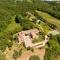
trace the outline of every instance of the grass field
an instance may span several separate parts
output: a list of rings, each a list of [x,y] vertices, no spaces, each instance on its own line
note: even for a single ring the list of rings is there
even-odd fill
[[[46,35],[47,33],[48,32],[52,30],[46,23],[45,23],[41,21],[40,20],[40,24],[36,24],[38,28],[42,30]]]
[[[40,11],[36,11],[38,14],[40,16],[44,19],[48,21],[48,22],[53,24],[57,26],[58,30],[60,30],[60,20],[53,17],[47,13],[45,12]]]

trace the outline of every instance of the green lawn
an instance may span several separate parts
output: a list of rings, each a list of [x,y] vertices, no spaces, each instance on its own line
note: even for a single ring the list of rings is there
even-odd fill
[[[36,11],[38,14],[40,16],[44,19],[53,24],[56,25],[59,30],[60,30],[60,20],[53,17],[47,13],[45,12],[40,11]]]
[[[39,35],[38,39],[35,39],[31,42],[36,43],[40,42],[44,40],[42,35]]]
[[[40,29],[45,33],[46,33],[52,30],[47,24],[41,21],[40,20],[40,24],[36,24],[39,29]]]

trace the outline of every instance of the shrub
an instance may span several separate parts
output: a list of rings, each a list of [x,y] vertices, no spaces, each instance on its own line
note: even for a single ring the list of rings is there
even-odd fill
[[[22,50],[18,51],[14,51],[13,58],[16,59],[21,56],[22,52]]]
[[[33,53],[34,49],[32,47],[28,47],[27,50],[31,50]]]
[[[39,56],[35,55],[31,56],[29,60],[40,60]]]

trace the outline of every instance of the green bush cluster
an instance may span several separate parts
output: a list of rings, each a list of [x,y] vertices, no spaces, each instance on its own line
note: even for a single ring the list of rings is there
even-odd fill
[[[33,22],[29,21],[31,20],[24,19],[20,19],[22,18],[18,16],[17,15],[15,19],[16,23],[20,23],[20,24],[23,28],[23,30],[26,30],[34,28],[34,26]]]
[[[7,0],[6,1],[4,0],[0,0],[0,32],[2,32],[7,26],[11,21],[12,16],[15,15],[15,6],[16,8],[14,1],[10,0],[11,1]]]
[[[16,51],[14,50],[13,58],[16,59],[21,56],[22,52],[22,50]]]
[[[6,47],[11,47],[13,43],[13,38],[11,34],[2,34],[4,35],[0,35],[0,50],[5,51]]]
[[[53,60],[57,57],[60,56],[60,42],[59,44],[60,39],[60,35],[54,35],[56,36],[51,36],[51,37],[48,43],[48,48],[46,50],[45,59],[43,60]]]
[[[29,60],[40,60],[39,56],[35,55],[31,56]]]

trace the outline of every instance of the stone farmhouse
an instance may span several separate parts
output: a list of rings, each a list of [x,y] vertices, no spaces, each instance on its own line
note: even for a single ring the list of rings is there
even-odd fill
[[[32,41],[35,37],[37,39],[38,38],[39,30],[37,29],[30,29],[32,30],[22,31],[18,33],[18,37],[19,43],[20,43],[24,42],[26,47],[28,47],[32,45]]]
[[[47,38],[48,38],[46,34],[45,39],[45,40],[38,43],[32,43],[32,40],[37,39],[39,36],[39,30],[37,29],[29,29],[31,30],[22,31],[18,33],[18,40],[20,45],[22,42],[24,43],[26,48],[28,47],[32,47],[39,48],[45,46],[45,42],[46,44],[48,40]]]

